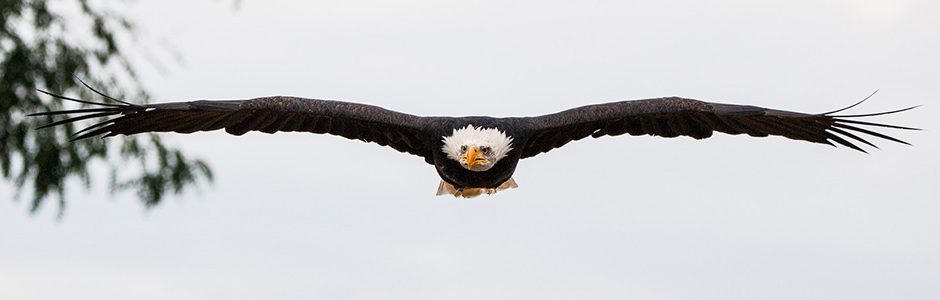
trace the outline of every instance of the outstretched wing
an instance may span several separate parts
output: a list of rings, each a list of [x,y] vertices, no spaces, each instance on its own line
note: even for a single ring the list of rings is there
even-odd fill
[[[877,148],[874,144],[862,138],[859,134],[868,135],[900,143],[909,144],[901,140],[863,127],[868,126],[909,130],[918,130],[913,128],[854,120],[853,118],[889,114],[909,110],[915,107],[886,112],[856,115],[833,115],[864,102],[867,98],[851,106],[831,112],[819,114],[810,114],[770,109],[754,106],[713,103],[676,97],[627,101],[585,106],[553,114],[530,118],[533,134],[523,150],[522,157],[530,157],[562,146],[569,142],[587,137],[615,136],[627,133],[634,135],[650,135],[667,137],[688,136],[698,139],[708,138],[715,131],[736,135],[743,134],[758,137],[773,135],[836,146],[832,142],[864,152],[862,148],[855,144],[859,142]]]
[[[347,102],[276,96],[245,100],[211,101],[203,100],[197,101],[136,105],[101,95],[123,104],[99,103],[66,97],[39,91],[56,98],[99,106],[94,108],[55,111],[35,113],[30,116],[57,115],[74,115],[69,118],[39,127],[44,128],[92,118],[117,116],[78,131],[71,139],[75,140],[98,136],[107,137],[121,134],[128,135],[149,132],[167,132],[188,133],[223,129],[232,135],[241,135],[251,131],[270,133],[285,131],[326,133],[392,147],[397,150],[424,157],[427,162],[433,163],[427,136],[422,129],[427,118],[397,112],[374,106]]]

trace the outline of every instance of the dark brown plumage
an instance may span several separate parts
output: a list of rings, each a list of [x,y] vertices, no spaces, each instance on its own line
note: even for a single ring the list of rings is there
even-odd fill
[[[857,126],[862,125],[910,130],[917,130],[913,128],[852,120],[850,118],[881,115],[900,112],[916,108],[912,107],[894,111],[862,115],[833,115],[864,102],[868,97],[849,107],[824,114],[809,114],[769,109],[754,106],[713,103],[675,97],[627,101],[585,106],[553,114],[533,118],[536,131],[529,141],[523,154],[523,159],[560,147],[568,142],[590,136],[597,138],[606,135],[615,136],[627,133],[634,135],[650,135],[666,137],[689,136],[698,139],[708,138],[715,131],[736,135],[741,133],[761,138],[772,135],[830,145],[834,142],[859,151],[866,152],[850,140],[878,148],[873,144],[856,134],[861,133],[901,143],[909,144],[901,140]]]
[[[716,131],[732,134],[746,134],[758,137],[773,135],[817,143],[840,145],[865,152],[857,143],[875,147],[864,135],[906,144],[902,140],[862,127],[864,126],[911,130],[915,128],[859,121],[853,118],[890,114],[909,110],[915,107],[880,113],[856,115],[835,115],[865,101],[829,113],[809,114],[742,105],[721,104],[675,97],[626,101],[584,106],[552,114],[535,117],[502,118],[480,117],[421,117],[397,112],[374,106],[347,102],[275,96],[247,100],[199,101],[136,105],[101,95],[122,104],[98,103],[42,92],[54,97],[99,106],[95,108],[34,113],[33,116],[78,114],[78,116],[50,123],[42,128],[98,117],[117,116],[74,133],[73,139],[150,132],[169,132],[188,133],[223,129],[232,135],[241,135],[249,131],[272,133],[280,131],[298,131],[330,134],[374,143],[419,156],[435,166],[443,179],[457,188],[495,188],[510,178],[519,159],[531,157],[588,136],[649,135],[668,137],[689,136],[698,139],[708,138]],[[450,135],[453,130],[470,124],[480,127],[500,129],[513,139],[513,150],[491,169],[483,172],[474,172],[461,168],[441,151],[443,137]]]

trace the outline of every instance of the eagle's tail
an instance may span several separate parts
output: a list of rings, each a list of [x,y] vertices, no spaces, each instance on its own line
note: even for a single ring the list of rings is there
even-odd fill
[[[460,189],[445,181],[441,180],[438,190],[436,195],[440,196],[445,195],[452,195],[459,198],[473,198],[485,194],[489,195],[504,190],[514,188],[518,188],[518,185],[512,177],[504,182],[499,186],[495,188],[466,188]]]

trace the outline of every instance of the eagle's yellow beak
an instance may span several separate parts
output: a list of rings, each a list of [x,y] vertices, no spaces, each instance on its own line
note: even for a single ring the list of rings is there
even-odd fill
[[[480,155],[479,148],[476,146],[471,146],[467,151],[465,155],[466,163],[467,161],[468,168],[473,168],[473,166],[479,163],[485,162],[489,161],[486,158]]]

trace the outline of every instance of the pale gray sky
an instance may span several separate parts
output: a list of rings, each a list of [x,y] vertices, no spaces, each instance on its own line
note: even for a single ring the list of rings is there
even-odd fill
[[[229,136],[219,133],[162,136],[169,142],[209,161],[218,175],[215,185],[168,200],[156,209],[145,211],[131,193],[108,195],[103,179],[88,193],[73,185],[66,217],[56,222],[53,204],[34,216],[27,215],[27,202],[0,201],[0,298],[5,299],[534,299],[940,299],[940,177],[938,104],[940,69],[940,5],[932,1],[884,0],[850,1],[244,1],[236,12],[227,1],[142,1],[114,6],[138,20],[142,37],[130,50],[153,97],[167,101],[286,95],[357,101],[422,115],[537,115],[592,103],[673,95],[818,113],[845,106],[880,88],[881,92],[855,112],[872,112],[923,104],[920,109],[875,120],[929,129],[921,132],[892,132],[915,147],[883,142],[870,154],[783,139],[719,135],[707,140],[625,137],[584,140],[521,162],[515,176],[521,188],[472,200],[434,197],[439,177],[423,160],[377,146],[334,137],[299,134]],[[186,60],[175,65],[167,42]],[[166,62],[162,74],[151,60]]]

